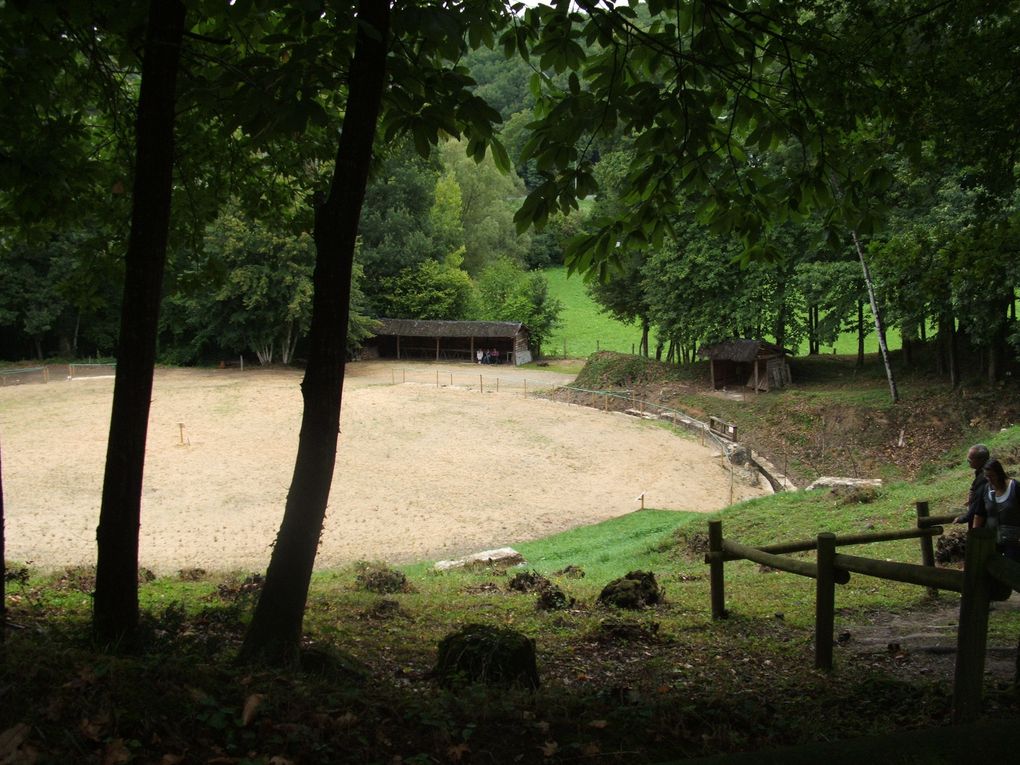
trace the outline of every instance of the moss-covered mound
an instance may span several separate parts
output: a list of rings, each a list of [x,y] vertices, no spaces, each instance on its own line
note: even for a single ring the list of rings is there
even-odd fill
[[[690,377],[691,371],[640,356],[603,351],[591,355],[575,380],[575,386],[595,390],[624,389],[669,381],[678,381]]]
[[[469,683],[478,683],[508,687],[537,688],[539,684],[534,640],[514,630],[479,624],[467,624],[459,631],[446,636],[439,643],[437,661],[433,674],[441,684],[448,687]]]

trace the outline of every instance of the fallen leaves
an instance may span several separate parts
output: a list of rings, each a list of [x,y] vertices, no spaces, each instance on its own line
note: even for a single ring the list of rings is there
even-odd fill
[[[253,693],[248,696],[243,707],[241,724],[243,728],[249,726],[253,720],[259,708],[265,699],[265,694]]]
[[[34,754],[24,745],[31,729],[26,723],[18,723],[0,733],[0,765],[27,765],[35,761]]]

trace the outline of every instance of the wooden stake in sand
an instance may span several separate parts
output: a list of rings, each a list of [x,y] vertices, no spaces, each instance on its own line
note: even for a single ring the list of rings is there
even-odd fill
[[[180,437],[180,445],[185,445],[184,436],[184,422],[178,423],[179,427]]]

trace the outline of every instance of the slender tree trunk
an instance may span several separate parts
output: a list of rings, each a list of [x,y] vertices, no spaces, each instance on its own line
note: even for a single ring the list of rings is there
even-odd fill
[[[777,346],[784,347],[786,340],[785,334],[787,321],[786,322],[787,310],[785,291],[785,280],[780,299],[780,303],[775,322],[773,335]]]
[[[1001,375],[1004,362],[1004,350],[1006,343],[1006,338],[1005,325],[1000,321],[998,325],[992,334],[991,342],[988,348],[988,356],[987,379],[989,383],[993,383],[997,381]],[[1008,311],[1004,305],[1001,315],[1008,316]]]
[[[241,661],[294,665],[299,659],[300,638],[307,595],[335,466],[345,360],[354,249],[384,85],[389,25],[389,0],[359,0],[355,52],[350,68],[348,98],[329,197],[316,211],[314,237],[316,245],[313,308],[309,339],[309,360],[302,386],[304,405],[297,457],[284,515],[261,594],[241,650]]]
[[[864,305],[862,300],[857,300],[857,360],[856,365],[858,369],[862,369],[864,365],[865,345],[864,312]]]
[[[809,306],[808,322],[809,346],[809,355],[815,355],[819,353],[820,345],[818,334],[818,306],[814,304]]]
[[[115,382],[99,524],[97,531],[98,555],[93,620],[94,635],[102,643],[112,643],[132,634],[138,622],[138,539],[145,446],[150,403],[163,273],[165,264],[170,214],[174,141],[175,91],[185,14],[184,5],[178,0],[150,0],[136,127],[136,163],[130,236],[128,244]]]
[[[4,502],[2,475],[2,449],[0,449],[0,645],[5,641],[6,633],[6,576],[7,572],[6,568],[5,547],[5,525]]]
[[[916,341],[916,324],[905,325],[902,338],[903,346],[903,366],[908,369],[913,366],[914,356],[914,348]]]
[[[939,314],[938,329],[939,363],[939,374],[949,374],[951,387],[955,388],[959,382],[959,370],[955,321],[955,316],[947,309]]]
[[[857,233],[854,229],[851,233],[859,257],[867,289],[880,350],[885,368],[892,401],[895,403],[899,401],[898,391],[890,360],[886,341],[885,330],[882,320],[871,276]]]
[[[648,318],[643,316],[641,319],[642,323],[641,350],[642,355],[647,359],[649,356],[649,342],[650,322]]]

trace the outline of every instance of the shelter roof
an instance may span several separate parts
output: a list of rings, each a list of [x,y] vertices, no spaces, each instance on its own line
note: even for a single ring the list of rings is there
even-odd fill
[[[397,335],[407,337],[466,337],[489,338],[511,338],[527,328],[522,324],[513,322],[472,321],[423,320],[382,318],[378,320],[379,327],[375,332],[375,336],[388,335]]]
[[[736,338],[701,347],[698,352],[701,357],[716,360],[722,360],[746,363],[753,362],[763,352],[767,355],[787,355],[789,351],[781,347],[765,341],[756,339],[742,339]]]

